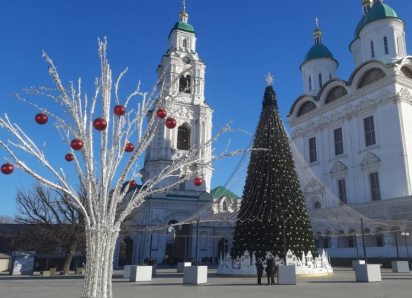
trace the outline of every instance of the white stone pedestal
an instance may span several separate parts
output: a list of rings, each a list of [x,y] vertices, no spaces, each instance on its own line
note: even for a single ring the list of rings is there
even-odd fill
[[[189,267],[192,266],[191,262],[180,262],[178,263],[177,264],[177,273],[184,273],[184,269],[185,267]]]
[[[130,282],[136,282],[151,281],[152,279],[152,266],[140,266],[132,265],[130,269]]]
[[[392,269],[394,273],[409,273],[410,271],[408,266],[408,262],[406,261],[392,261]]]
[[[294,265],[290,266],[285,266],[279,265],[278,268],[277,272],[278,280],[278,284],[282,285],[296,285],[296,268]]]
[[[131,265],[125,265],[124,268],[123,278],[130,278],[130,275]]]
[[[372,264],[364,265],[360,264],[362,265],[357,265],[355,268],[356,281],[359,282],[380,282],[382,281],[381,276],[380,265],[378,264]]]
[[[186,284],[203,284],[207,283],[207,273],[208,267],[206,266],[188,266],[184,267],[184,272],[183,283]]]
[[[365,260],[356,260],[352,261],[352,263],[353,270],[354,272],[356,268],[355,267],[359,265],[365,265]]]

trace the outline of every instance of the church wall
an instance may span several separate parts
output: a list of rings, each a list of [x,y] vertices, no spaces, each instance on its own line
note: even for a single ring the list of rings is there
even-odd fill
[[[398,106],[393,102],[396,95],[395,83],[382,89],[375,91],[353,100],[350,104],[344,107],[338,105],[333,109],[320,114],[317,110],[310,112],[315,115],[299,125],[299,129],[295,125],[291,125],[294,142],[308,163],[310,167],[326,186],[338,196],[338,180],[342,179],[346,180],[348,204],[371,202],[370,174],[378,171],[381,199],[387,199],[409,195],[409,190],[405,186],[405,163],[402,153],[402,143],[399,123]],[[373,116],[375,129],[376,145],[365,147],[364,118]],[[342,128],[344,151],[343,155],[335,156],[333,131],[338,128]],[[317,151],[317,161],[309,164],[309,141],[311,137],[316,137]],[[341,173],[331,173],[332,168],[336,162],[340,162],[346,166],[347,170]],[[306,126],[307,132],[302,132],[297,136],[296,131]],[[370,154],[378,158],[373,161]],[[350,109],[354,109],[355,113],[350,113]],[[295,122],[300,118],[294,118]]]
[[[411,107],[412,100],[412,96],[405,94],[405,98],[398,101],[399,109],[399,115],[401,131],[402,143],[402,155],[404,159],[405,167],[405,177],[404,182],[406,191],[410,196],[412,193],[411,179],[412,175],[412,118],[409,116],[412,115],[412,105]],[[409,90],[410,93],[412,90],[404,87],[398,87],[400,94],[405,90]]]

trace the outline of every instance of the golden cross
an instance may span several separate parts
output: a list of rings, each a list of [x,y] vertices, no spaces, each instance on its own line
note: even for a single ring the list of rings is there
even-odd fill
[[[316,24],[316,29],[318,29],[318,22],[319,22],[318,18],[315,18]]]
[[[186,5],[186,0],[183,0],[183,11],[185,11]]]

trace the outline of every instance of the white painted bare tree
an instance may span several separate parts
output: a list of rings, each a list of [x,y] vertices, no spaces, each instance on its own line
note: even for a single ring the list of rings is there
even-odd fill
[[[229,125],[221,129],[217,135],[197,148],[190,149],[182,156],[176,159],[157,176],[147,181],[143,186],[127,196],[127,203],[124,199],[129,190],[129,184],[123,189],[125,182],[139,177],[139,165],[138,160],[155,136],[155,132],[161,125],[165,125],[165,120],[155,116],[146,121],[146,115],[151,110],[173,106],[174,95],[169,94],[169,86],[175,83],[163,84],[160,91],[155,86],[150,94],[139,91],[139,87],[121,103],[118,94],[119,81],[128,69],[122,73],[113,85],[112,73],[106,58],[107,41],[99,41],[99,54],[101,62],[101,77],[95,81],[95,92],[92,98],[82,95],[80,79],[77,86],[71,82],[68,86],[64,85],[51,59],[44,53],[43,55],[49,64],[49,72],[56,86],[55,88],[35,87],[24,90],[29,94],[43,95],[60,105],[62,111],[55,113],[46,110],[16,94],[17,98],[33,106],[53,119],[55,127],[64,142],[69,143],[73,139],[82,140],[83,146],[78,155],[74,154],[74,162],[79,180],[69,182],[63,170],[56,170],[45,158],[44,147],[39,147],[26,135],[21,127],[11,121],[6,114],[0,121],[0,125],[11,133],[15,140],[0,143],[12,158],[9,162],[30,175],[47,187],[63,192],[71,198],[71,202],[84,217],[87,236],[87,257],[86,272],[82,297],[112,298],[112,275],[114,246],[119,234],[121,224],[128,215],[142,204],[145,199],[155,194],[167,192],[183,182],[194,178],[202,173],[192,173],[181,178],[178,170],[196,163],[207,164],[227,156],[233,156],[246,150],[228,152],[227,148],[220,154],[207,160],[198,158],[198,152],[206,147],[210,149],[211,145],[222,134],[232,130]],[[54,178],[43,177],[18,157],[12,148],[22,150],[32,155],[48,169]],[[95,131],[93,124],[95,108],[97,104],[101,105],[101,117],[107,121],[107,128],[99,132]],[[129,112],[122,116],[113,115],[112,103],[124,106]],[[170,176],[175,176],[175,183],[166,187],[158,187],[159,183]],[[73,185],[80,185],[86,192],[86,202],[80,199]],[[133,154],[125,155],[125,147],[128,142],[135,143]],[[136,97],[141,97],[134,112],[129,108]],[[126,166],[120,166],[123,158],[127,159]],[[174,110],[167,110],[168,116],[173,116]],[[93,139],[96,133],[100,142]]]

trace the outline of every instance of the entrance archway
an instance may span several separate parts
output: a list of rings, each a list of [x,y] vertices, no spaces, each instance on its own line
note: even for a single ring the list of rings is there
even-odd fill
[[[178,226],[175,224],[179,223],[175,220],[171,220],[167,225],[174,225],[173,227],[169,227],[167,233],[165,254],[168,258],[169,265],[171,263],[171,265],[175,264],[178,262],[190,261],[191,226],[192,225],[186,225]]]
[[[130,265],[132,264],[133,244],[133,240],[131,240],[129,236],[126,236],[120,244],[119,257],[118,266],[121,267],[126,265]]]

